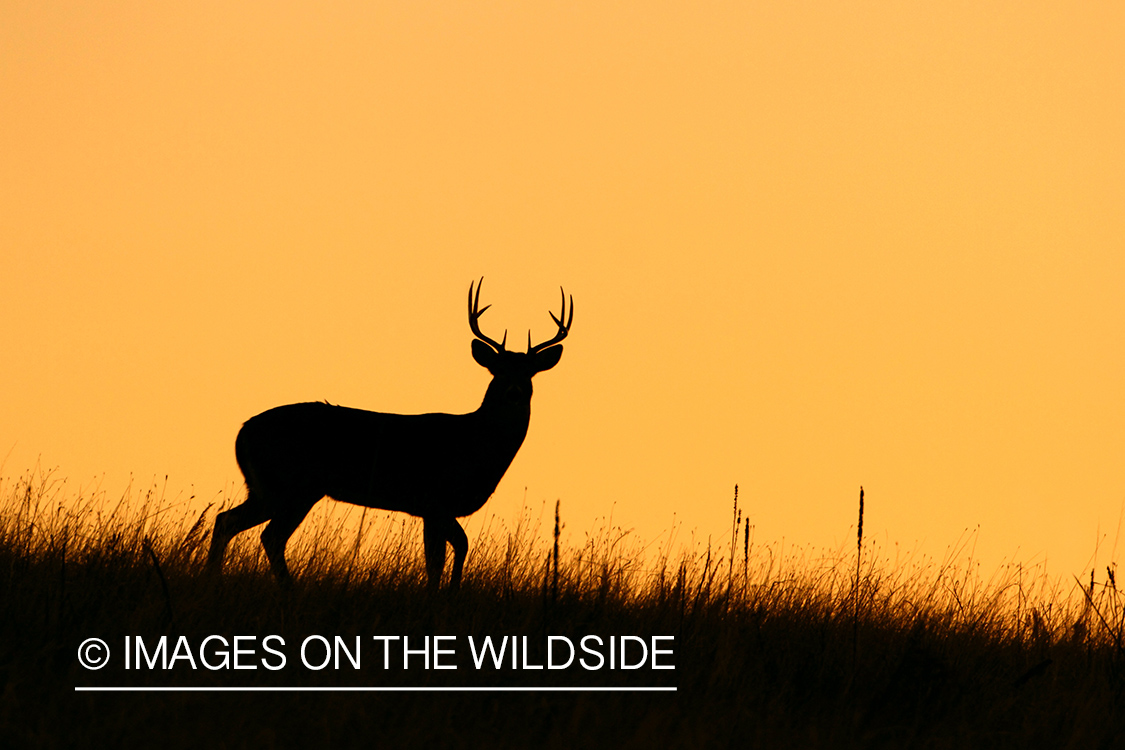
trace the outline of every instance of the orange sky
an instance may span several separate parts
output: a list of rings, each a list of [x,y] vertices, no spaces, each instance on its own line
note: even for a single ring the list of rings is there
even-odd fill
[[[867,537],[938,553],[979,524],[978,553],[985,561],[1049,559],[1056,574],[1088,571],[1099,532],[1105,566],[1125,500],[1125,44],[1125,7],[1118,3],[660,3],[646,2],[0,3],[0,452],[8,478],[40,461],[83,487],[99,476],[108,495],[168,474],[170,489],[207,499],[240,480],[232,445],[241,421],[276,404],[319,399],[387,412],[472,411],[481,401],[488,375],[471,360],[464,297],[470,280],[485,275],[485,332],[548,337],[561,283],[576,300],[575,325],[559,367],[537,377],[530,435],[487,511],[513,522],[525,497],[534,508],[560,497],[573,540],[606,516],[650,540],[682,520],[681,536],[725,538],[736,481],[759,540],[834,547],[852,539],[858,485],[867,487]]]

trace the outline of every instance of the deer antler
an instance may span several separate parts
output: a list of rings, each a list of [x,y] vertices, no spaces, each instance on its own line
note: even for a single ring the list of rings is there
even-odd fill
[[[483,277],[478,281],[476,287],[476,295],[474,300],[473,285],[471,281],[469,290],[468,303],[468,309],[469,323],[472,333],[479,339],[493,347],[496,351],[500,352],[505,350],[506,338],[506,330],[503,341],[498,343],[482,333],[478,323],[479,317],[492,305],[487,305],[482,309],[479,308],[479,301],[480,291],[483,281]]]
[[[573,319],[573,297],[570,298],[570,312],[567,316],[567,298],[562,287],[560,285],[560,291],[562,298],[562,309],[559,317],[556,317],[553,312],[549,311],[551,317],[558,327],[558,330],[555,336],[549,340],[538,345],[532,346],[530,330],[528,336],[528,354],[533,354],[544,350],[561,342],[568,335]],[[566,323],[562,323],[562,318],[566,318]]]

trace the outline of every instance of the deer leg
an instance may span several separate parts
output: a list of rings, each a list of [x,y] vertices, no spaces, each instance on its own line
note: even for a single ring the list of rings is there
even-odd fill
[[[424,541],[429,585],[432,590],[438,588],[444,568],[447,541],[453,547],[454,557],[449,587],[455,591],[459,588],[468,545],[467,537],[455,518],[426,518],[424,522]]]
[[[446,528],[447,539],[453,548],[454,554],[453,568],[451,573],[450,590],[456,591],[460,588],[463,567],[468,549],[468,540],[464,531],[456,519],[450,519]]]
[[[283,513],[275,513],[274,517],[261,534],[261,541],[264,548],[272,570],[278,582],[284,586],[291,585],[291,578],[284,555],[287,542],[311,509],[312,504],[302,504],[288,505],[288,511]]]
[[[442,519],[432,518],[424,518],[423,539],[427,573],[428,585],[431,590],[439,589],[446,557],[446,537],[444,531]]]
[[[208,558],[208,568],[215,573],[221,570],[226,548],[233,537],[243,531],[270,519],[270,512],[257,494],[250,490],[246,501],[234,508],[218,514],[215,521]]]

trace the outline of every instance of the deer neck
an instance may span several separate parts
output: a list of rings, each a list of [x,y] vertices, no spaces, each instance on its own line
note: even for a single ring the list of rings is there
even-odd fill
[[[531,394],[530,381],[526,386],[526,394],[522,389],[513,396],[510,392],[513,386],[510,381],[503,381],[494,377],[487,390],[483,401],[476,413],[481,420],[489,424],[493,431],[507,441],[512,441],[517,449],[526,435],[530,418],[530,406]]]

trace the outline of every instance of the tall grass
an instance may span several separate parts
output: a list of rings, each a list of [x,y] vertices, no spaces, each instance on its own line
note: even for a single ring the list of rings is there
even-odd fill
[[[676,546],[672,534],[654,550],[610,522],[568,547],[562,534],[564,509],[556,505],[553,532],[544,533],[529,510],[508,526],[496,520],[482,526],[471,544],[461,592],[433,594],[426,590],[419,520],[372,511],[319,515],[291,541],[288,555],[298,583],[291,592],[275,586],[254,532],[236,538],[218,579],[202,570],[217,502],[200,511],[154,487],[111,501],[102,494],[75,492],[49,474],[34,474],[0,485],[0,661],[0,745],[200,744],[220,733],[226,747],[300,744],[332,737],[467,745],[486,738],[491,746],[572,745],[658,746],[711,744],[774,747],[943,747],[1110,746],[1123,735],[1125,601],[1115,582],[1115,567],[1072,586],[1048,577],[1042,567],[1009,564],[985,576],[968,553],[971,537],[962,538],[941,558],[889,556],[857,532],[856,548],[819,551],[755,542],[735,497],[729,543]],[[127,636],[273,633],[298,641],[309,633],[431,635],[670,635],[676,637],[675,671],[456,672],[330,673],[87,672],[76,665],[75,648],[89,635],[117,643]],[[451,696],[320,697],[301,695],[195,697],[74,695],[76,684],[288,684],[501,685],[675,685],[675,695]]]

